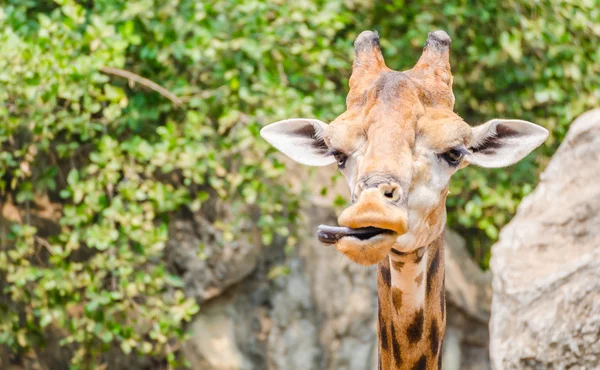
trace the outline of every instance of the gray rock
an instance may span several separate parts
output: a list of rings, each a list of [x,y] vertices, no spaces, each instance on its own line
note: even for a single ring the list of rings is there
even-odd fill
[[[186,295],[193,297],[200,303],[219,295],[228,287],[240,281],[251,273],[255,269],[261,250],[260,246],[250,243],[247,235],[225,245],[215,245],[213,234],[217,232],[211,226],[203,217],[201,212],[180,216],[171,223],[169,233],[170,237],[167,243],[165,254],[168,267],[184,280]]]
[[[491,264],[494,291],[491,324],[491,353],[493,368],[498,370],[523,369],[598,369],[600,365],[600,108],[581,115],[571,126],[567,136],[542,175],[540,184],[534,192],[523,200],[514,219],[501,232],[499,242],[494,246]]]
[[[448,317],[447,322],[447,333],[444,340],[443,365],[443,370],[485,370],[490,369],[488,350],[489,342],[489,333],[488,324],[490,315],[492,291],[491,286],[491,275],[489,271],[485,273],[475,264],[467,251],[465,241],[457,234],[450,230],[445,231],[446,291]]]
[[[231,300],[226,297],[221,297],[216,299],[204,306],[202,315],[198,315],[189,328],[191,332],[198,333],[194,337],[192,341],[187,342],[184,349],[187,360],[194,364],[194,368],[203,369],[227,370],[242,369],[249,369],[249,361],[243,354],[238,347],[236,339],[234,316],[234,309],[231,304]]]

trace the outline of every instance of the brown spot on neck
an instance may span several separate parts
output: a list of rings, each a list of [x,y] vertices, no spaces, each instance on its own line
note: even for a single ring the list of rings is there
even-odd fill
[[[430,262],[428,267],[427,274],[427,284],[426,291],[428,296],[432,290],[434,281],[439,280],[439,273],[441,256],[441,252],[442,247],[438,246],[435,250],[433,257]]]
[[[417,312],[412,320],[411,324],[407,328],[407,336],[410,343],[413,344],[419,342],[423,334],[424,316],[424,311],[421,307]]]
[[[398,288],[393,286],[392,291],[392,297],[393,307],[398,314],[402,306],[402,298],[403,300],[402,291]]]
[[[415,364],[412,369],[415,370],[427,370],[427,357],[424,355],[423,354]]]
[[[391,275],[389,267],[389,265],[380,264],[379,267],[381,275],[383,281],[388,287],[391,286]]]
[[[431,322],[429,333],[429,344],[431,349],[434,356],[437,356],[439,349],[440,344],[439,335],[439,328],[437,322],[438,321],[434,318]]]
[[[388,330],[388,326],[386,322],[386,320],[381,313],[378,316],[378,321],[379,327],[378,326],[381,348],[385,351],[389,350]]]
[[[414,262],[418,265],[421,261],[427,249],[426,247],[421,247],[414,252],[415,256]]]
[[[392,266],[395,270],[400,272],[402,268],[405,264],[405,262],[401,261],[392,260]]]
[[[415,282],[419,287],[422,283],[423,279],[423,272],[422,272],[415,278]]]
[[[393,325],[391,326],[392,342],[392,353],[395,367],[398,368],[400,367],[402,363],[401,354],[401,349],[399,339],[397,334],[395,330],[395,326]]]

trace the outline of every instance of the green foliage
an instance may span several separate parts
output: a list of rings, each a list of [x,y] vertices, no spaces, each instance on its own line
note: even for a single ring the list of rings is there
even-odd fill
[[[398,70],[414,65],[428,32],[442,27],[453,37],[452,56],[456,110],[472,124],[497,116],[529,119],[553,131],[546,146],[517,166],[503,170],[464,169],[451,183],[449,225],[468,234],[477,259],[486,266],[489,243],[513,214],[521,198],[531,191],[538,175],[575,116],[598,103],[600,96],[600,52],[595,42],[599,35],[600,8],[597,1],[536,3],[517,1],[480,3],[436,1],[427,4],[399,1],[350,4],[342,1],[265,2],[256,0],[179,1],[135,0],[126,1],[9,0],[0,9],[0,201],[14,203],[24,218],[12,221],[9,234],[0,236],[0,279],[5,297],[0,303],[0,341],[22,351],[43,343],[45,329],[52,324],[66,333],[65,344],[74,348],[73,368],[91,368],[102,362],[101,353],[110,347],[164,359],[174,366],[178,362],[171,340],[184,337],[183,324],[199,309],[195,302],[183,294],[181,280],[166,270],[162,257],[172,216],[185,209],[204,213],[217,231],[217,245],[225,245],[256,226],[264,245],[271,244],[275,237],[292,235],[299,201],[289,190],[283,165],[258,135],[261,125],[286,117],[303,116],[331,120],[343,111],[352,56],[351,42],[362,29],[379,29],[388,65]],[[60,204],[60,230],[49,234],[33,227],[28,214],[42,198]],[[123,69],[151,79],[178,96],[183,103],[178,107],[160,94],[99,71],[105,66]],[[271,276],[286,273],[283,266]]]
[[[182,325],[199,309],[193,300],[184,296],[181,281],[166,270],[161,258],[167,240],[169,219],[183,208],[204,213],[218,232],[217,244],[223,245],[257,224],[264,243],[269,245],[276,235],[287,235],[295,222],[297,202],[282,181],[283,168],[257,134],[264,121],[292,115],[315,115],[326,106],[341,106],[343,98],[333,93],[334,85],[322,76],[332,55],[328,43],[340,25],[335,7],[325,13],[326,6],[269,5],[251,1],[202,3],[197,1],[157,2],[143,0],[125,2],[103,1],[83,3],[67,0],[57,2],[13,1],[0,10],[1,83],[0,186],[3,201],[14,202],[28,217],[12,226],[0,253],[0,269],[6,284],[4,291],[12,304],[3,306],[0,342],[24,349],[40,345],[46,325],[55,324],[67,333],[64,343],[75,347],[74,367],[92,367],[101,361],[100,352],[113,344],[123,351],[164,357],[174,366],[176,359],[169,344],[174,337],[183,337]],[[29,209],[45,196],[64,204],[60,219],[60,232],[45,239],[29,223]],[[184,106],[176,107],[162,96],[98,71],[104,66],[123,68],[154,80],[181,97]],[[215,198],[232,211],[223,216],[214,209]],[[310,42],[296,43],[302,32]],[[285,70],[297,71],[286,77]]]

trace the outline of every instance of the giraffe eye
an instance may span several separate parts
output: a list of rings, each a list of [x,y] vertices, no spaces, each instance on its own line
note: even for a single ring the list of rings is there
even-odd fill
[[[345,168],[345,165],[348,157],[343,153],[338,151],[337,151],[333,153],[335,159],[336,159],[338,167],[341,169]]]
[[[441,155],[442,158],[447,161],[449,165],[454,166],[458,166],[458,165],[464,156],[466,151],[462,148],[453,148],[446,152]]]

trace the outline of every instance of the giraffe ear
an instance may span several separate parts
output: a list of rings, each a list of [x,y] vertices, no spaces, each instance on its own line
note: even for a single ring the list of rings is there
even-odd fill
[[[514,164],[522,159],[545,141],[549,134],[546,129],[530,122],[521,120],[494,119],[479,126],[473,127],[472,132],[472,143],[469,149],[470,154],[466,158],[468,162],[482,167],[494,168],[505,167]]]
[[[316,166],[324,166],[335,162],[335,158],[329,152],[328,146],[323,139],[323,134],[327,124],[315,119],[300,119],[294,118],[273,123],[264,127],[260,133],[264,139],[280,151],[297,162],[305,165]]]

